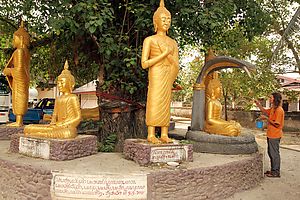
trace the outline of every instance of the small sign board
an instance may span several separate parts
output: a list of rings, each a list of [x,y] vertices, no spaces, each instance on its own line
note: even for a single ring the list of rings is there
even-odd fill
[[[36,157],[40,158],[49,159],[50,153],[50,141],[44,140],[45,139],[40,139],[25,137],[20,137],[19,142],[19,153],[23,154],[27,156]]]
[[[187,160],[188,156],[188,146],[180,145],[173,145],[175,146],[167,145],[169,146],[151,147],[150,158],[150,162],[156,163],[159,162],[165,163],[168,162],[179,161],[183,161]]]

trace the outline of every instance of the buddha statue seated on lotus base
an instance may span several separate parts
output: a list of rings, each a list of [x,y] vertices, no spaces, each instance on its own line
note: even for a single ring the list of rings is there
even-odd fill
[[[81,112],[78,97],[72,93],[75,84],[75,80],[74,78],[68,69],[68,62],[66,61],[63,72],[58,77],[57,85],[61,95],[56,99],[55,103],[54,110],[50,124],[32,124],[24,126],[24,135],[20,134],[13,136],[10,149],[11,152],[17,152],[28,156],[54,160],[69,160],[97,153],[97,136],[85,135],[77,136],[77,127],[81,120]]]

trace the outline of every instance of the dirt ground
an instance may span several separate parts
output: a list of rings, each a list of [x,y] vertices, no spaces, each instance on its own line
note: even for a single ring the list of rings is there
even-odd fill
[[[284,135],[282,139],[281,140],[280,144],[285,145],[300,145],[300,133],[298,132],[284,132]],[[266,139],[266,133],[264,132],[261,134],[256,136],[257,138],[262,139]]]
[[[300,151],[288,149],[280,148],[281,156],[281,178],[270,178],[266,177],[258,186],[253,189],[238,193],[226,200],[284,200],[282,199],[289,200],[300,200]],[[269,170],[270,166],[269,162],[270,162],[268,157],[265,153],[265,162],[264,171]],[[265,140],[258,137],[257,142],[265,147],[267,146]],[[285,141],[288,141],[287,137]]]

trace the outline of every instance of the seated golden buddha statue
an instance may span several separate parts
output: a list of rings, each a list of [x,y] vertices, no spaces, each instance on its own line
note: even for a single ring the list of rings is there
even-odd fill
[[[220,82],[217,78],[214,78],[209,81],[206,91],[207,96],[206,105],[206,115],[205,126],[204,131],[205,131],[212,134],[216,134],[228,136],[238,136],[241,132],[241,126],[238,122],[232,121],[228,121],[221,119],[222,111],[222,106],[218,99],[221,97],[222,92],[222,86]]]
[[[24,134],[29,136],[33,136],[45,138],[51,138],[62,139],[75,138],[77,135],[77,131],[76,127],[79,125],[81,118],[81,114],[79,101],[77,96],[71,93],[74,87],[75,83],[75,79],[71,73],[68,69],[68,62],[66,61],[63,72],[58,77],[57,84],[58,88],[62,95],[58,97],[55,102],[54,110],[51,121],[50,125],[37,125],[33,124],[25,126],[24,130]]]

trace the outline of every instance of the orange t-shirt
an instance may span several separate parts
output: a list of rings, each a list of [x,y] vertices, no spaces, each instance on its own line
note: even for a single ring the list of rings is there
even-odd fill
[[[276,128],[276,127],[269,123],[268,122],[267,131],[267,137],[270,138],[281,138],[283,133],[282,131],[284,124],[284,111],[282,107],[280,106],[276,109],[272,108],[270,109],[266,109],[266,113],[267,112],[269,117],[268,117],[270,121],[272,121],[279,124],[279,127]]]

